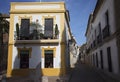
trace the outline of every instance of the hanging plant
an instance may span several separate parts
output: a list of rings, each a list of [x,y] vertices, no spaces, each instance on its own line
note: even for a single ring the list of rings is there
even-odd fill
[[[17,37],[19,40],[19,25],[20,24],[16,23],[16,31]]]

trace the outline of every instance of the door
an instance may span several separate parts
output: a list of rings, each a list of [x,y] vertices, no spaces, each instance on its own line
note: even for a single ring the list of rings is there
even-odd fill
[[[53,68],[53,50],[45,50],[45,68]]]
[[[29,50],[21,50],[20,53],[20,68],[29,68]]]
[[[45,35],[44,33],[45,38],[53,38],[53,18],[45,18]]]
[[[108,46],[107,51],[108,63],[108,68],[109,72],[112,72],[112,66],[111,53],[111,48],[109,47]]]

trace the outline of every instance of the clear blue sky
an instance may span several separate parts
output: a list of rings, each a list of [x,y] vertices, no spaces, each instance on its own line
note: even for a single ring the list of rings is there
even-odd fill
[[[93,12],[95,5],[97,1],[98,0],[41,0],[43,2],[50,1],[65,1],[66,3],[67,9],[69,10],[70,14],[70,20],[71,18],[70,23],[72,33],[75,37],[76,41],[77,41],[78,45],[81,45],[86,42],[85,33],[87,25],[89,14]],[[0,12],[3,13],[7,13],[8,15],[10,7],[10,2],[28,2],[32,1],[33,2],[38,1],[36,2],[41,1],[39,0],[0,0]]]

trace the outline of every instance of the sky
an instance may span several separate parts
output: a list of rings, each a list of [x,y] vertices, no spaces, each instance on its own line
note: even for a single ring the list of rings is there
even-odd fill
[[[72,33],[75,38],[76,41],[79,46],[85,43],[86,41],[85,33],[86,31],[88,20],[90,13],[92,13],[94,10],[97,0],[0,0],[0,13],[4,13],[9,14],[10,6],[10,2],[41,2],[39,1],[44,2],[59,1],[64,1],[66,3],[66,7],[68,11],[69,9],[70,19],[70,26]]]

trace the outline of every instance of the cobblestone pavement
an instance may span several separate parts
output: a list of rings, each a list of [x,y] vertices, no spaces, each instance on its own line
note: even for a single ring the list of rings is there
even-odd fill
[[[102,78],[104,77],[100,75],[102,74],[100,74],[93,69],[91,69],[93,68],[83,64],[77,64],[75,68],[73,69],[69,79],[69,82],[119,82],[120,81],[111,80],[110,79],[106,77]],[[107,79],[108,79],[110,80],[108,81]],[[106,79],[105,80],[105,78],[106,78]]]

